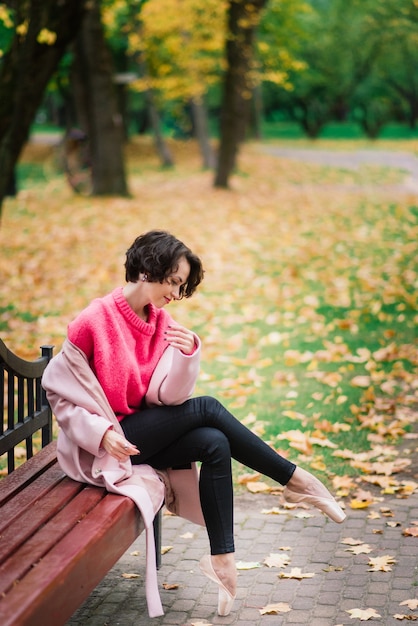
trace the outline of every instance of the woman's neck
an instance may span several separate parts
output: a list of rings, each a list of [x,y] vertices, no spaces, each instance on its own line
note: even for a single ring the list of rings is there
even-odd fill
[[[131,309],[135,312],[138,317],[144,321],[148,321],[148,302],[145,302],[140,293],[139,294],[138,283],[129,283],[123,287],[123,294]]]

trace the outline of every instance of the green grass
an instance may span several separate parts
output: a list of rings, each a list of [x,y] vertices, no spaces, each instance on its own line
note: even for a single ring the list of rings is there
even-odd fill
[[[138,192],[132,200],[72,198],[64,178],[53,193],[42,187],[44,152],[21,164],[31,192],[11,202],[5,221],[4,269],[9,278],[3,284],[3,307],[0,311],[1,329],[12,343],[50,343],[58,346],[69,320],[95,295],[110,292],[122,275],[114,264],[135,231],[161,226],[199,245],[207,271],[203,287],[190,302],[181,303],[172,313],[179,322],[195,330],[203,340],[202,374],[196,392],[217,396],[230,410],[295,461],[307,467],[323,464],[325,480],[333,474],[359,474],[347,461],[333,456],[335,449],[348,449],[358,454],[370,450],[375,443],[369,438],[381,432],[383,444],[392,444],[400,434],[389,426],[396,417],[394,406],[401,410],[414,398],[413,379],[417,375],[416,240],[418,209],[411,198],[361,194],[361,183],[372,183],[376,189],[398,180],[399,172],[380,167],[360,173],[273,158],[257,146],[244,145],[231,192],[213,192],[210,175],[202,174],[198,152],[189,157],[187,143],[178,144],[176,167],[162,174],[150,141],[132,148],[129,171]],[[329,438],[337,448],[316,445],[303,454],[280,436],[295,430],[310,436],[318,429],[327,437],[326,422],[332,426]],[[354,386],[352,380],[358,376],[371,378],[365,387]],[[363,426],[364,419],[376,412],[380,423]],[[339,139],[314,144],[340,147]],[[364,140],[346,142],[349,151]],[[19,321],[8,330],[7,320]],[[359,184],[354,194],[349,189],[353,183]],[[385,359],[380,354],[394,346]],[[339,423],[349,430],[335,428]],[[35,276],[37,289],[32,293]]]

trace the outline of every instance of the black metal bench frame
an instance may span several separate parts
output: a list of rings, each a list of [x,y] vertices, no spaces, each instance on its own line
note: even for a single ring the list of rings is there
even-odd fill
[[[138,510],[129,498],[108,493],[103,489],[82,484],[65,477],[56,460],[56,444],[53,440],[53,417],[45,392],[41,385],[42,374],[53,355],[53,346],[41,346],[41,357],[34,361],[22,359],[9,350],[0,338],[0,405],[2,417],[0,432],[0,456],[6,454],[8,476],[0,481],[0,532],[9,538],[0,548],[0,611],[2,626],[38,626],[41,615],[44,626],[62,626],[110,569],[126,549],[144,529],[143,522]],[[56,563],[54,553],[63,546],[74,546],[72,538],[79,542],[79,549],[72,556],[72,547],[66,556],[67,562],[64,571],[60,558],[56,571],[46,565],[49,560]],[[161,563],[161,510],[154,521],[157,568]],[[16,469],[16,452],[24,443],[26,450],[26,461]],[[84,537],[80,526],[90,516],[88,539]],[[34,454],[34,437],[40,434],[41,451]],[[82,581],[84,571],[92,568],[94,561],[94,575]],[[66,506],[75,516],[71,527],[66,515]],[[36,545],[39,554],[30,561],[33,550],[29,550],[29,545]],[[32,580],[39,568],[41,580],[34,585]],[[100,552],[100,564],[95,564],[96,552]],[[45,551],[41,554],[39,544],[45,541]],[[106,524],[101,523],[102,515],[109,518]],[[117,546],[122,534],[124,539]],[[36,523],[32,518],[40,517]],[[1,581],[3,571],[3,590]]]

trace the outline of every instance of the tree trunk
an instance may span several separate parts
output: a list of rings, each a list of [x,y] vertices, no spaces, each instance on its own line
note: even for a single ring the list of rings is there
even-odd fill
[[[255,139],[260,141],[262,138],[262,127],[261,129],[263,108],[261,85],[256,85],[253,90],[252,96],[251,109],[251,117],[250,121],[251,131],[251,136]]]
[[[158,111],[155,105],[154,96],[152,90],[148,89],[145,93],[145,97],[147,108],[149,118],[153,134],[155,147],[161,161],[162,166],[168,168],[173,167],[174,161],[169,148],[165,140],[161,130],[161,123]]]
[[[113,79],[114,75],[111,56],[105,40],[100,12],[100,0],[92,0],[89,12],[83,21],[75,46],[75,73],[77,86],[75,90],[79,120],[89,139],[92,174],[92,195],[128,195],[124,159],[124,133],[122,115],[118,112],[116,89]]]
[[[14,4],[16,25],[27,22],[27,33],[23,36],[15,32],[10,48],[4,56],[0,65],[0,217],[2,203],[14,174],[15,167],[21,152],[28,138],[31,126],[49,80],[57,66],[68,45],[75,37],[83,16],[85,0],[62,0],[58,3],[54,0],[17,0]],[[50,44],[38,42],[38,35],[44,28],[56,35],[55,43]]]
[[[203,162],[203,167],[206,169],[211,169],[215,167],[216,161],[214,153],[209,138],[207,113],[206,108],[204,105],[203,101],[197,101],[196,99],[192,99],[190,104],[195,132],[199,144]]]
[[[253,86],[250,75],[252,66],[254,34],[258,23],[259,15],[267,0],[230,0],[228,11],[228,28],[226,44],[226,54],[227,68],[224,80],[220,130],[221,137],[217,170],[215,180],[215,186],[227,188],[229,178],[235,167],[239,144],[243,141],[250,114],[251,97]]]

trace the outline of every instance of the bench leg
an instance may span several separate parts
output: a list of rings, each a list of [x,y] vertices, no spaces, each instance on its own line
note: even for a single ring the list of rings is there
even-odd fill
[[[156,555],[156,564],[158,570],[161,566],[161,544],[162,534],[161,530],[162,524],[162,509],[160,509],[156,515],[153,522],[154,530],[155,549]]]

